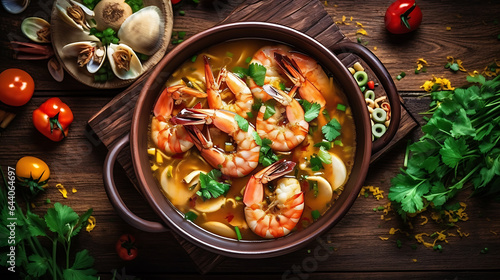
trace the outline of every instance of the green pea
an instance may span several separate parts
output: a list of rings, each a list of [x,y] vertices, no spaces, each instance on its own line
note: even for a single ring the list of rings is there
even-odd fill
[[[378,123],[384,123],[386,120],[387,115],[386,111],[381,108],[375,108],[372,113],[372,117],[373,121],[377,122]]]
[[[378,123],[377,123],[372,126],[372,134],[375,139],[377,139],[383,136],[385,133],[387,129],[384,124]]]
[[[364,71],[358,71],[354,73],[354,77],[360,87],[366,85],[366,84],[368,81],[368,76],[366,72]]]

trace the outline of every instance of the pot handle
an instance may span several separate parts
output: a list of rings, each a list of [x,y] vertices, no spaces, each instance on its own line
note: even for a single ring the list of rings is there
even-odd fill
[[[110,148],[110,149],[104,162],[103,176],[105,189],[108,197],[115,210],[122,219],[126,221],[131,225],[143,231],[150,232],[165,232],[170,230],[162,224],[157,222],[148,221],[141,218],[134,214],[124,203],[119,194],[115,184],[113,174],[113,168],[119,153],[129,142],[129,133]]]
[[[384,135],[373,142],[372,149],[372,153],[375,153],[387,145],[392,139],[398,130],[401,116],[401,107],[399,95],[393,80],[387,70],[382,63],[371,51],[359,44],[351,42],[344,42],[333,45],[330,49],[336,54],[345,53],[352,53],[357,55],[366,63],[379,79],[387,95],[391,109],[391,121],[389,126]]]

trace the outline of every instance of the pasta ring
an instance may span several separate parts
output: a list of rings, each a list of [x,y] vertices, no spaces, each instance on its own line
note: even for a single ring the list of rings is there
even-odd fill
[[[375,94],[373,90],[367,90],[364,95],[366,100],[367,99],[375,100]]]
[[[380,123],[384,123],[386,120],[387,115],[386,111],[381,108],[375,108],[373,111],[372,116],[372,118],[375,122]]]
[[[366,84],[368,81],[368,76],[366,72],[364,71],[356,71],[353,76],[360,87],[366,85]]]
[[[375,139],[379,138],[383,136],[387,129],[385,125],[380,123],[377,123],[372,126],[372,135],[373,135]]]

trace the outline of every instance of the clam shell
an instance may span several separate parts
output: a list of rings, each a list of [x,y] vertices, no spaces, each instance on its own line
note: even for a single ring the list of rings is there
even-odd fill
[[[142,64],[133,49],[126,45],[121,43],[117,45],[115,44],[110,44],[107,49],[107,55],[112,69],[114,73],[118,78],[123,80],[134,79],[140,76],[143,72]],[[130,69],[127,71],[118,68],[113,58],[113,54],[119,49],[127,50],[131,54]]]
[[[135,51],[143,54],[150,55],[154,54],[160,46],[164,30],[165,20],[160,9],[156,6],[147,6],[133,14],[124,21],[117,34],[120,39],[120,42],[129,46]]]
[[[18,14],[22,12],[26,9],[30,2],[30,0],[1,0],[1,2],[6,11],[12,14]]]
[[[44,28],[49,28],[50,31],[50,24],[45,20],[41,18],[37,17],[29,17],[24,19],[21,25],[21,30],[25,36],[29,38],[31,40],[37,43],[46,43],[50,42],[50,35],[48,36],[46,40],[40,38],[37,34],[38,31]]]
[[[96,29],[103,30],[109,27],[116,31],[118,31],[124,21],[133,14],[132,8],[123,0],[101,0],[94,8],[95,15],[94,19],[96,23]]]
[[[89,19],[94,17],[94,12],[81,3],[71,0],[58,0],[55,4],[58,11],[59,16],[67,23],[71,26],[72,26],[81,30],[86,30],[90,29]],[[76,22],[70,17],[69,17],[67,12],[67,8],[73,5],[73,4],[78,6],[81,7],[84,13],[86,18],[85,25],[82,26],[82,25]]]
[[[54,79],[59,82],[62,82],[64,78],[64,69],[63,69],[61,64],[57,58],[56,57],[52,57],[49,61],[48,64],[48,68],[49,72]]]
[[[101,42],[89,41],[83,41],[81,42],[76,42],[67,44],[63,47],[62,52],[65,56],[73,57],[77,57],[81,50],[87,47],[91,47],[94,48],[94,52],[92,54],[93,57],[91,59],[86,65],[87,70],[91,73],[97,72],[102,66],[106,58],[106,50],[105,46],[103,46]],[[98,63],[94,58],[95,52],[99,51],[97,50],[102,50],[102,58]]]

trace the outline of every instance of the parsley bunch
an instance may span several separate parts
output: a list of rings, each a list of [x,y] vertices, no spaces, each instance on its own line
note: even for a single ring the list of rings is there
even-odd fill
[[[220,170],[216,169],[212,169],[211,171],[206,174],[204,173],[200,173],[200,190],[195,193],[204,200],[220,197],[218,196],[222,195],[226,195],[229,190],[230,185],[226,183],[218,182],[222,174]]]
[[[15,201],[15,207],[9,204],[6,191],[8,185],[2,169],[1,170],[4,186],[0,187],[0,207],[2,219],[0,226],[0,236],[8,237],[15,226],[15,239],[0,238],[0,247],[5,250],[10,250],[14,245],[16,249],[16,271],[22,279],[38,279],[49,275],[53,279],[63,279],[67,280],[80,279],[95,279],[96,270],[92,268],[94,264],[94,258],[89,255],[88,250],[82,250],[76,253],[71,261],[71,240],[77,235],[86,224],[92,212],[91,208],[80,216],[70,207],[56,202],[53,208],[49,208],[43,218],[32,212],[28,206],[24,213],[19,204]],[[7,252],[2,251],[0,258],[1,265],[9,265],[7,261],[8,257]],[[44,248],[38,237],[46,239],[51,243],[52,248]],[[63,252],[63,257],[57,255]]]
[[[408,160],[406,169],[402,169],[400,174],[392,179],[388,198],[399,205],[399,212],[404,218],[407,213],[414,213],[422,210],[430,206],[438,209],[465,187],[473,187],[473,193],[478,195],[499,196],[500,190],[500,77],[487,81],[483,76],[467,77],[468,82],[478,83],[482,86],[473,85],[467,88],[458,88],[453,91],[440,91],[431,93],[432,100],[430,112],[432,116],[422,128],[424,134],[419,141],[408,146],[411,156]]]

